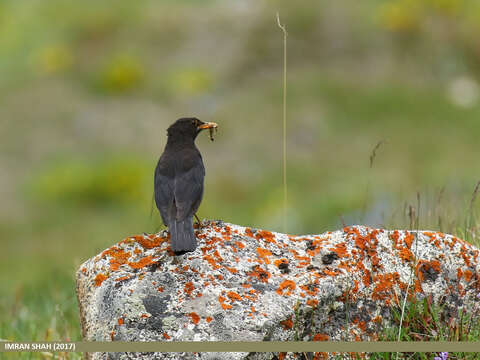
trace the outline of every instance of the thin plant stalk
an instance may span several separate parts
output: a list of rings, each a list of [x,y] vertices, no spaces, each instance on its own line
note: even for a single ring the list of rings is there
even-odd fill
[[[406,303],[411,282],[412,282],[414,273],[414,269],[416,268],[417,258],[418,250],[417,252],[418,244],[418,239],[420,208],[420,194],[421,193],[417,192],[417,207],[418,205],[417,212],[416,224],[415,243],[415,248],[413,266],[411,269],[410,275],[402,307],[401,315],[398,334],[397,341],[400,341],[403,321],[405,310]],[[397,351],[396,356],[397,360],[399,354]]]
[[[365,198],[361,216],[361,222],[363,223],[365,216],[367,205],[369,198],[370,189],[371,175],[371,170],[373,167],[374,161],[376,157],[377,153],[377,151],[380,147],[382,145],[387,142],[384,140],[380,140],[375,146],[372,151],[369,157],[369,170],[370,170],[368,175],[366,189],[365,194]]]
[[[469,213],[465,222],[465,227],[464,236],[465,240],[468,240],[468,231],[472,232],[472,239],[470,240],[473,240],[473,229],[472,229],[474,221],[474,213],[473,215],[474,209],[473,211],[474,203],[475,201],[480,188],[480,182],[479,180],[476,184],[476,185],[472,194],[472,195],[469,208]]]
[[[278,27],[282,30],[283,34],[283,229],[284,233],[287,233],[287,160],[286,137],[286,126],[287,96],[287,32],[285,26],[281,24],[280,19],[278,11],[276,15]]]

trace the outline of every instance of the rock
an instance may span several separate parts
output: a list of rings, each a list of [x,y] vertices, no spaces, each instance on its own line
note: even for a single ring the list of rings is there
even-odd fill
[[[457,237],[436,232],[374,229],[361,226],[353,226],[319,235],[292,236],[219,222],[203,222],[197,233],[199,245],[195,252],[175,257],[170,249],[167,232],[129,237],[85,262],[77,272],[77,292],[84,341],[272,341],[313,340],[362,341],[379,339],[383,328],[391,324],[392,307],[399,307],[407,290],[420,299],[428,297],[432,302],[445,304],[450,311],[465,307],[469,311],[479,300],[476,296],[480,291],[479,276],[479,250]],[[273,359],[273,353],[199,353],[116,354],[110,358],[177,359]],[[107,353],[89,354],[94,359],[108,359]]]

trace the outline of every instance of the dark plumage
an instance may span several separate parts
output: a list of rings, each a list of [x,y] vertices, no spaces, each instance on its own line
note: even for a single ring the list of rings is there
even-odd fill
[[[195,250],[197,245],[193,227],[193,216],[196,212],[201,202],[203,194],[203,184],[205,171],[201,155],[194,142],[198,134],[204,129],[212,129],[218,126],[214,123],[205,123],[196,118],[180,118],[167,129],[168,139],[164,151],[159,160],[155,170],[154,181],[155,203],[160,212],[163,222],[169,229],[171,237],[171,249],[178,255]]]

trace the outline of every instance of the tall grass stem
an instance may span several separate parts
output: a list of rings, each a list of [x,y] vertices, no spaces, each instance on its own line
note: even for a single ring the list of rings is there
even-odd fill
[[[397,341],[400,341],[403,321],[405,315],[405,311],[406,303],[411,282],[414,280],[414,275],[416,276],[414,269],[416,269],[417,260],[418,256],[418,235],[419,227],[420,207],[421,203],[420,198],[420,194],[421,193],[417,192],[417,214],[415,223],[416,227],[415,238],[415,249],[413,262],[413,266],[411,269],[410,275],[402,307],[398,334]],[[399,354],[397,351],[396,356],[397,360]]]
[[[286,115],[287,107],[287,41],[287,32],[285,26],[281,24],[280,19],[279,13],[277,11],[276,15],[278,27],[282,30],[283,34],[283,232],[287,234],[287,165],[286,132],[286,125],[287,119]]]

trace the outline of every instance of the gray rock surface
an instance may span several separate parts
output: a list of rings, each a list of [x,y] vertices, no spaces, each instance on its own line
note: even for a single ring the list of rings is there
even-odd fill
[[[479,250],[462,240],[442,233],[423,231],[396,231],[354,226],[318,235],[292,236],[219,222],[202,222],[202,228],[196,230],[199,245],[195,252],[175,257],[170,249],[167,232],[129,237],[85,262],[77,272],[77,292],[84,340],[91,341],[312,341],[339,340],[343,341],[378,340],[384,327],[391,325],[392,307],[398,307],[407,291],[418,298],[430,297],[433,302],[446,304],[445,311],[453,312],[464,306],[469,312],[477,305],[480,286],[478,279],[479,263]],[[239,353],[94,353],[89,356],[94,359],[254,359],[291,358],[277,353]]]

